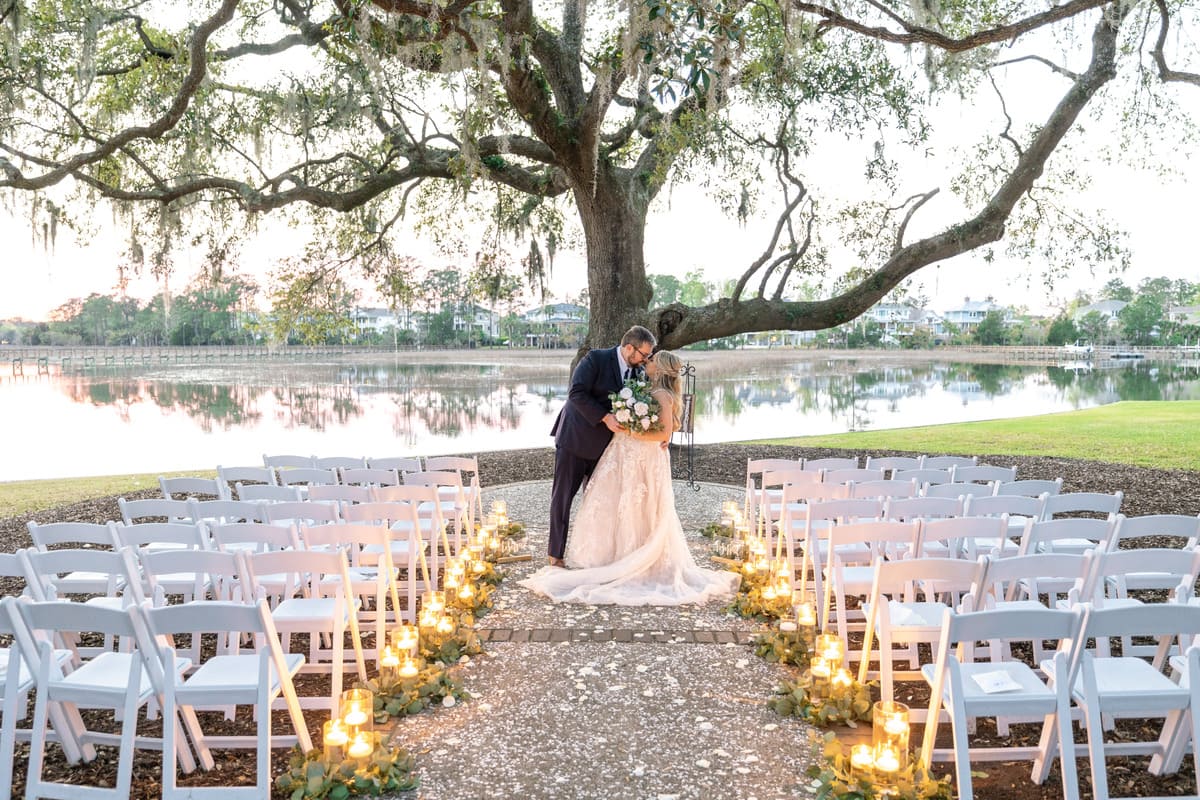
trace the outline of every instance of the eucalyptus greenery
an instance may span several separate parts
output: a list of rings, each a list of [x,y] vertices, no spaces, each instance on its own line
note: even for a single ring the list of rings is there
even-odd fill
[[[786,680],[776,689],[774,697],[768,701],[769,707],[779,715],[787,717],[797,717],[817,727],[826,727],[839,724],[855,728],[858,721],[870,721],[872,717],[871,683],[862,684],[854,680],[844,686],[830,684],[823,696],[814,696],[812,676],[806,671],[796,681]]]
[[[442,634],[433,629],[422,628],[420,632],[419,647],[419,655],[428,661],[436,661],[445,664],[454,664],[459,662],[463,656],[474,656],[482,651],[481,639],[474,627],[474,616],[468,613],[451,608],[446,611],[456,621],[453,632]]]
[[[908,766],[891,776],[886,785],[874,781],[872,777],[854,774],[842,745],[832,732],[818,738],[814,733],[814,746],[818,759],[806,772],[812,780],[816,800],[902,800],[952,800],[953,792],[949,777],[935,777],[921,767],[919,757],[910,758]]]
[[[321,750],[313,749],[306,754],[298,747],[294,748],[290,757],[288,769],[274,780],[276,789],[293,800],[340,800],[353,796],[377,796],[416,789],[420,780],[413,774],[414,760],[409,751],[389,747],[385,733],[373,732],[374,748],[370,756],[361,762],[349,758],[332,764]]]
[[[718,522],[713,522],[704,526],[700,531],[700,535],[705,538],[722,537],[731,538],[735,535],[735,531],[731,526]]]
[[[782,632],[777,628],[773,627],[755,637],[754,650],[755,654],[770,663],[778,663],[806,669],[809,665],[811,656],[807,642],[795,632]]]
[[[764,572],[745,573],[741,572],[741,581],[737,594],[725,610],[742,617],[764,621],[775,620],[787,615],[790,610],[790,596],[769,598],[763,596],[763,591],[769,584],[769,574]]]
[[[390,718],[414,715],[434,705],[453,705],[469,696],[464,688],[456,667],[449,667],[437,662],[425,666],[412,678],[399,678],[393,683],[384,686],[377,679],[368,682],[364,685],[374,693],[374,713],[376,723],[384,723]]]
[[[502,539],[506,539],[517,540],[525,538],[526,533],[524,525],[520,522],[510,521],[509,523],[497,527],[496,534]]]

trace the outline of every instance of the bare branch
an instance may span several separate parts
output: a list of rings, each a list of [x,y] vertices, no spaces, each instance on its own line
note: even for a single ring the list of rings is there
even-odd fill
[[[919,200],[908,209],[897,230],[894,247],[892,251],[893,255],[901,250],[903,246],[903,239],[908,224],[919,208],[939,193],[940,188],[935,188],[930,191],[922,195],[916,195],[908,199],[905,204],[915,199]]]
[[[988,77],[990,83],[998,98],[1005,121],[1005,125],[1000,134],[1000,138],[1010,143],[1013,147],[1019,159],[1023,152],[1020,143],[1011,135],[1012,119],[1008,111],[1004,97],[997,84],[993,75],[989,72]]]
[[[1170,17],[1165,0],[1155,0],[1161,20],[1159,34],[1152,52],[1153,57],[1158,68],[1160,79],[1165,82],[1182,82],[1200,86],[1200,74],[1173,70],[1167,65],[1164,48],[1170,22]]]
[[[1078,74],[1067,69],[1041,56],[1035,55],[1027,55],[1016,58],[996,62],[990,65],[989,69],[1015,64],[1024,61],[1032,61],[1040,63],[1046,66],[1056,73],[1061,75],[1073,81],[1078,80]]]
[[[1109,0],[1073,0],[1009,24],[983,30],[961,38],[950,37],[929,28],[900,20],[902,32],[867,24],[850,18],[833,8],[800,0],[792,0],[794,9],[820,17],[823,26],[843,28],[877,40],[900,44],[924,44],[950,52],[965,52],[985,45],[1007,42],[1023,34],[1054,22],[1073,17],[1085,11],[1106,5]]]

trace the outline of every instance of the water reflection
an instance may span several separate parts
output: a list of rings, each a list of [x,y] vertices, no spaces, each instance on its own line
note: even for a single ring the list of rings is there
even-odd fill
[[[551,446],[548,429],[566,397],[568,375],[566,357],[506,363],[256,364],[208,366],[110,367],[63,374],[0,376],[0,415],[21,422],[13,436],[28,458],[0,462],[0,479],[211,467],[217,464],[259,463],[263,452],[307,452],[323,455],[403,455]],[[1040,367],[953,363],[885,363],[875,360],[755,358],[753,353],[723,354],[697,354],[696,439],[708,442],[906,426],[1042,413],[1126,400],[1200,399],[1200,364],[1140,363]],[[73,453],[66,466],[56,454]]]

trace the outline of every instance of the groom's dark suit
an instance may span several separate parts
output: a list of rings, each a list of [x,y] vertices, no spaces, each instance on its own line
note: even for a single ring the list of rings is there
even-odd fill
[[[598,460],[612,438],[612,434],[601,420],[612,410],[608,395],[619,390],[623,383],[617,347],[590,351],[576,367],[572,376],[568,399],[550,432],[555,436],[556,454],[550,514],[549,556],[562,559],[565,549],[572,502],[584,479],[590,476]]]

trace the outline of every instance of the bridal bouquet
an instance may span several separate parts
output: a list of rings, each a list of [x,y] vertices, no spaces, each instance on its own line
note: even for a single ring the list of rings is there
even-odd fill
[[[614,416],[622,428],[635,432],[655,431],[663,428],[659,418],[660,404],[652,397],[649,380],[643,377],[633,377],[626,380],[620,390],[609,395]]]

